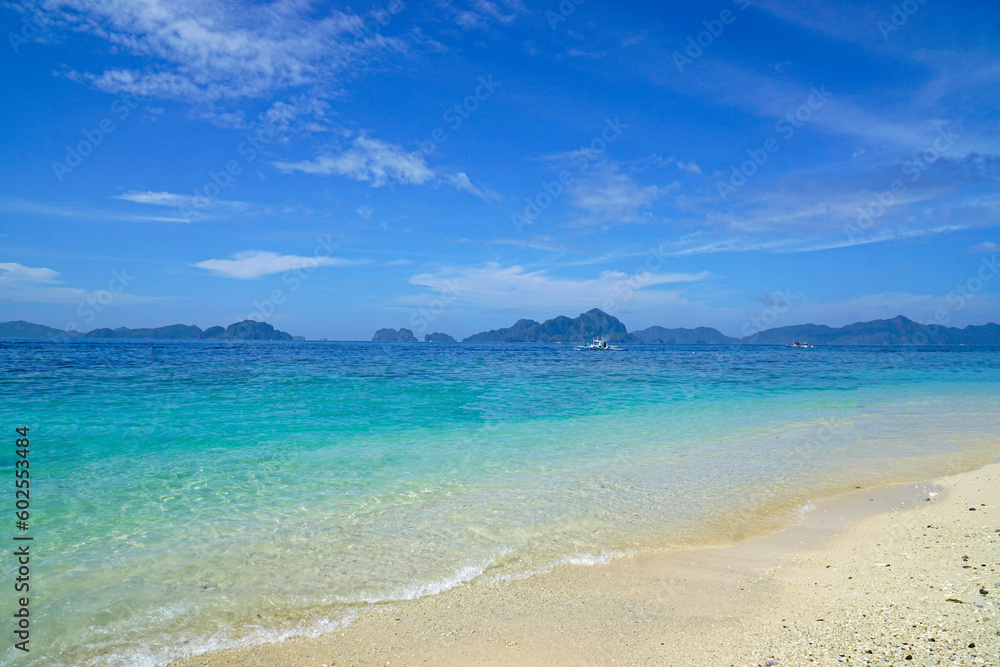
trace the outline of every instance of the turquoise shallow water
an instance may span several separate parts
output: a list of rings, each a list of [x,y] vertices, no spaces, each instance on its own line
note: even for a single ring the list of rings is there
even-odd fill
[[[1000,456],[1000,348],[976,348],[635,346],[614,353],[578,352],[567,345],[521,345],[107,341],[44,342],[0,341],[0,434],[14,450],[15,426],[30,426],[32,486],[32,653],[25,657],[4,645],[1,659],[10,664],[156,664],[211,649],[329,631],[382,601],[415,598],[476,581],[525,576],[567,562],[590,563],[645,549],[732,541],[793,522],[812,501],[861,485],[923,478],[979,465]],[[13,559],[2,561],[3,613],[14,613]],[[13,457],[5,456],[3,478],[8,481],[13,536]]]

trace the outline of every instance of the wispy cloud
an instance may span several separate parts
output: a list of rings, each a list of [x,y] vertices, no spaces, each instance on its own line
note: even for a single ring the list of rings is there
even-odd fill
[[[311,269],[328,266],[351,266],[367,263],[363,260],[324,256],[313,257],[289,255],[279,255],[273,252],[255,251],[245,251],[235,255],[230,259],[212,259],[199,262],[193,266],[211,271],[218,275],[230,278],[246,280],[258,278],[267,275],[298,269]]]
[[[444,16],[466,31],[479,30],[493,31],[497,25],[506,26],[513,24],[518,17],[527,13],[522,0],[500,0],[495,2],[490,0],[436,0],[435,4],[443,12]]]
[[[262,212],[260,208],[254,206],[247,202],[217,198],[198,197],[162,191],[130,191],[111,198],[143,205],[170,208],[182,213],[179,218],[168,218],[164,220],[189,223],[195,220],[205,219],[238,213],[243,214],[254,212]]]
[[[792,237],[785,237],[765,239],[744,236],[726,238],[700,243],[680,242],[668,244],[672,249],[664,251],[662,255],[680,257],[721,253],[764,252],[779,253],[805,253],[901,240],[956,232],[969,228],[962,225],[939,225],[931,228],[907,230],[892,228],[877,229],[870,233],[857,237],[843,235],[825,235],[811,234]]]
[[[863,143],[893,157],[930,148],[942,122],[965,120],[967,128],[952,152],[962,156],[974,152],[1000,152],[992,124],[994,92],[1000,82],[1000,68],[993,53],[973,47],[957,51],[950,42],[946,50],[925,46],[899,51],[888,49],[875,24],[892,13],[892,4],[872,3],[867,8],[853,2],[845,8],[821,2],[789,3],[777,0],[763,3],[766,9],[782,20],[822,32],[851,44],[843,46],[845,57],[858,57],[856,42],[868,44],[867,61],[881,81],[880,94],[845,84],[841,75],[810,80],[763,68],[743,59],[727,60],[722,51],[710,51],[697,61],[697,77],[668,68],[649,68],[648,75],[653,82],[685,96],[693,96],[771,121],[785,118],[809,101],[814,90],[822,90],[827,100],[809,114],[808,127],[832,137]],[[645,59],[670,61],[671,47],[651,47]],[[903,62],[909,71],[905,77],[895,76]],[[913,79],[920,73],[920,83]]]
[[[174,208],[193,207],[198,203],[193,195],[186,195],[162,191],[158,192],[150,191],[131,191],[118,195],[114,195],[114,199],[141,204]],[[214,198],[209,201],[208,207],[217,207],[235,210],[245,210],[251,207],[250,203],[239,201]],[[197,208],[207,208],[203,204]]]
[[[75,72],[75,76],[111,93],[123,92],[203,103],[263,96],[281,90],[323,82],[367,54],[393,49],[405,50],[401,41],[380,34],[364,34],[365,16],[335,10],[318,13],[310,3],[287,1],[266,4],[233,6],[217,1],[191,3],[154,0],[147,2],[102,2],[98,0],[47,1],[25,2],[25,11],[44,11],[54,22],[106,41],[108,48],[155,61],[158,67],[147,69],[119,67],[99,72]]]
[[[295,162],[276,161],[273,165],[284,173],[298,172],[307,174],[344,176],[360,182],[365,182],[376,188],[392,183],[415,185],[445,183],[459,190],[473,195],[487,202],[494,203],[501,201],[503,197],[494,190],[474,184],[466,173],[462,171],[440,175],[428,165],[423,155],[416,151],[408,151],[397,145],[360,134],[347,149],[337,154],[323,155],[314,159]]]
[[[456,173],[443,176],[444,180],[459,190],[467,192],[487,202],[499,202],[503,197],[498,193],[487,188],[474,185],[470,180],[466,173],[461,172]]]
[[[502,238],[492,239],[487,242],[488,245],[506,245],[521,248],[528,248],[542,251],[563,253],[567,251],[563,245],[553,237],[548,235],[536,235],[523,238],[512,239]]]
[[[147,191],[131,191],[123,194],[114,196],[113,198],[125,201],[142,204],[151,205],[173,207],[179,207],[185,205],[190,205],[191,196],[167,192],[163,191],[159,192]]]
[[[972,252],[983,253],[1000,251],[1000,244],[989,241],[985,241],[971,247]]]
[[[597,306],[623,292],[627,287],[631,292],[630,298],[635,304],[664,306],[684,302],[684,298],[676,291],[655,289],[663,285],[701,282],[709,277],[709,272],[659,274],[649,273],[636,280],[634,276],[618,271],[603,271],[597,277],[580,279],[553,276],[543,270],[529,271],[518,265],[506,266],[491,262],[480,266],[444,268],[434,273],[420,273],[411,277],[410,284],[430,290],[427,294],[403,298],[400,302],[412,305],[421,305],[434,296],[446,290],[457,295],[456,300],[464,303],[498,309],[524,308],[549,309],[554,306],[588,308]]]
[[[414,152],[408,152],[397,146],[377,139],[372,139],[363,135],[357,137],[348,149],[336,155],[325,155],[312,160],[296,162],[275,162],[274,166],[285,173],[297,172],[321,175],[341,175],[363,182],[368,182],[374,187],[381,187],[392,181],[406,184],[419,185],[431,181],[435,175],[421,155]]]
[[[687,162],[673,158],[669,158],[678,169],[679,169],[690,174],[701,175],[702,171],[698,164],[693,160]]]
[[[0,300],[20,302],[51,303],[96,303],[103,290],[90,290],[66,285],[65,281],[60,280],[58,271],[44,267],[30,267],[15,263],[0,263]],[[111,296],[115,304],[122,305],[151,302],[157,299],[132,295],[118,290]]]
[[[631,175],[621,172],[616,165],[605,163],[594,167],[590,173],[577,179],[569,189],[570,205],[583,215],[577,220],[577,224],[598,224],[602,223],[621,224],[647,221],[653,219],[650,209],[657,200],[672,189],[680,186],[675,182],[666,188],[655,185],[639,186]]]
[[[6,211],[11,213],[15,212],[31,216],[52,216],[69,219],[75,219],[105,222],[113,221],[130,222],[152,222],[187,223],[191,221],[181,216],[171,216],[137,215],[72,203],[56,204],[26,200],[0,195],[0,200]]]
[[[688,198],[686,211],[696,218],[711,240],[706,241],[704,236],[685,246],[681,254],[758,251],[797,252],[821,250],[949,233],[964,229],[982,229],[1000,225],[1000,196],[996,195],[1000,174],[1000,161],[994,156],[971,156],[963,158],[937,157],[933,163],[910,161],[883,164],[870,169],[846,169],[841,165],[816,169],[806,174],[781,174],[746,185],[734,191],[727,203],[710,194]],[[710,179],[726,179],[724,174],[715,173]]]

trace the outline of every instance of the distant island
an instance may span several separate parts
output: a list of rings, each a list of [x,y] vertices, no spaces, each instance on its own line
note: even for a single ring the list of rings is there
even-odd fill
[[[119,338],[172,339],[255,340],[293,340],[293,335],[274,329],[273,325],[252,320],[246,320],[224,327],[215,325],[203,331],[198,326],[178,324],[155,328],[144,328],[132,329],[121,327],[115,329],[101,328],[87,332],[65,331],[24,321],[15,321],[0,323],[0,337],[49,338],[99,338],[104,339]]]
[[[410,329],[402,328],[398,330],[385,328],[377,330],[372,339],[373,342],[419,342]]]
[[[562,342],[571,343],[588,342],[597,336],[611,343],[656,344],[749,344],[774,345],[802,341],[823,345],[1000,345],[1000,324],[970,325],[962,329],[932,324],[920,324],[901,315],[892,319],[861,322],[836,328],[814,324],[792,325],[765,330],[743,338],[728,337],[714,328],[667,328],[655,326],[629,333],[624,324],[615,317],[595,308],[574,318],[559,316],[541,323],[528,319],[520,319],[510,327],[478,333],[465,338],[463,342],[515,343],[532,342]],[[409,329],[380,329],[371,340],[391,342],[418,342]],[[425,334],[425,340],[455,340],[446,334]]]
[[[962,329],[932,324],[920,324],[901,315],[891,319],[860,322],[840,327],[812,324],[792,325],[765,330],[742,338],[728,337],[712,327],[670,328],[655,326],[631,332],[615,317],[595,308],[574,318],[559,316],[540,323],[529,319],[520,319],[510,327],[472,334],[461,341],[497,343],[552,342],[581,343],[599,337],[611,343],[648,344],[669,344],[782,345],[797,341],[806,341],[814,345],[975,345],[1000,346],[1000,324],[970,325]],[[0,322],[0,338],[32,338],[55,339],[76,338],[107,339],[238,340],[306,340],[278,330],[266,322],[245,320],[225,327],[215,326],[203,330],[196,326],[178,324],[155,328],[99,328],[88,332],[66,331],[24,321]],[[373,342],[419,342],[412,329],[378,329],[372,338]],[[424,335],[424,342],[458,342],[447,333],[435,332]]]

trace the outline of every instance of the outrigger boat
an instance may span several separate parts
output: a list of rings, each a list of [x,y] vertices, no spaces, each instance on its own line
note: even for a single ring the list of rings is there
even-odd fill
[[[589,345],[581,345],[574,348],[577,350],[599,350],[603,351],[610,350],[621,350],[621,348],[616,346],[611,345],[606,341],[596,336]]]
[[[785,346],[787,347],[800,348],[809,348],[813,347],[807,342],[803,342],[796,341],[792,343]]]

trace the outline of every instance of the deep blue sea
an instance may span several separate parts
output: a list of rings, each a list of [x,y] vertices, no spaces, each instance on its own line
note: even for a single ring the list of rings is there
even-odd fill
[[[179,341],[105,341],[39,342],[0,339],[0,419],[5,517],[0,606],[7,627],[16,609],[14,535],[31,535],[31,654],[17,652],[7,629],[0,660],[17,665],[155,665],[209,650],[329,632],[381,602],[411,599],[478,582],[527,576],[567,563],[596,563],[640,551],[732,542],[792,524],[816,501],[861,486],[916,480],[973,468],[1000,457],[1000,348],[625,346],[622,351],[582,352],[561,344],[418,344]],[[15,529],[15,428],[30,427],[30,527]]]

